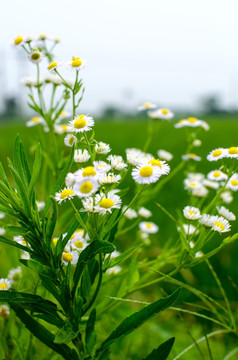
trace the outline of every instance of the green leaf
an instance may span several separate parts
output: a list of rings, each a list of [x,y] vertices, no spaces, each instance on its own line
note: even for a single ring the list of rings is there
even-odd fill
[[[59,331],[56,335],[54,341],[57,344],[67,343],[74,339],[78,334],[78,330],[76,333],[73,329],[71,325],[72,324],[66,323]]]
[[[137,254],[131,261],[129,267],[127,279],[127,285],[126,287],[128,292],[131,288],[132,288],[134,284],[135,284],[139,281],[140,277],[138,269],[138,259],[140,255],[141,254]]]
[[[32,199],[33,191],[34,191],[34,187],[40,172],[42,159],[41,148],[40,143],[38,143],[36,150],[35,156],[35,160],[33,166],[32,174],[30,182],[28,189],[28,193],[30,200]]]
[[[96,319],[96,309],[93,309],[92,312],[91,312],[88,320],[86,326],[85,340],[86,348],[87,352],[90,353],[93,349],[96,343],[96,333],[94,330],[95,323]]]
[[[2,236],[0,236],[0,242],[1,242],[8,245],[21,249],[23,251],[25,251],[31,254],[32,255],[34,255],[34,253],[31,249],[26,246],[21,245],[15,241],[11,240],[8,239]]]
[[[25,174],[25,179],[26,177],[27,184],[29,184],[31,179],[31,174],[29,166],[25,153],[22,141],[20,141],[20,149],[21,161],[23,169]]]
[[[81,290],[82,296],[86,303],[89,300],[91,288],[91,280],[88,268],[88,266],[86,266],[83,273],[81,283]]]
[[[49,249],[51,241],[55,228],[58,215],[58,210],[56,201],[52,196],[51,198],[53,209],[52,213],[47,225],[46,230],[45,239],[46,237],[46,248]]]
[[[139,311],[126,318],[122,322],[111,334],[102,344],[100,348],[97,350],[97,354],[105,349],[121,337],[127,335],[139,327],[145,322],[157,314],[171,306],[176,300],[181,292],[181,288],[178,288],[169,296],[160,299],[151,304]]]
[[[102,240],[108,240],[108,239],[113,237],[117,230],[117,226],[112,227],[114,226],[113,225],[116,221],[120,215],[121,213],[121,209],[115,209],[111,215],[107,220],[105,225],[100,235]]]
[[[109,268],[113,267],[120,264],[120,263],[124,261],[132,255],[137,249],[143,245],[144,244],[140,244],[126,251],[120,255],[112,259],[110,263]]]
[[[37,261],[31,259],[29,260],[21,259],[20,262],[24,265],[37,273],[42,276],[47,277],[55,281],[56,281],[58,273],[58,271],[40,263]]]
[[[145,358],[142,360],[165,360],[167,359],[169,355],[175,340],[174,336],[163,343],[156,349],[155,349]]]

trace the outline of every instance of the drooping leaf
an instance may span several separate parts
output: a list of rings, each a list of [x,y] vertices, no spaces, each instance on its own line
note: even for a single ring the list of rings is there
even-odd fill
[[[165,360],[167,359],[169,355],[175,340],[174,336],[163,343],[156,349],[155,349],[145,358],[142,360]]]
[[[143,245],[144,244],[138,244],[138,245],[128,250],[116,257],[111,260],[109,267],[110,268],[120,264],[122,262],[129,258],[137,249]]]
[[[2,236],[0,236],[0,242],[4,243],[5,244],[10,245],[10,246],[18,248],[31,254],[34,255],[34,253],[31,249],[16,242],[17,241],[10,240]]]

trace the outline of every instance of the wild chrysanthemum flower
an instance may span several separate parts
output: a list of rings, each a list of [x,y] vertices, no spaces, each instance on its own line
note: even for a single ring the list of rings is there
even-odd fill
[[[195,139],[192,144],[194,147],[200,147],[202,145],[202,141],[199,139]]]
[[[184,180],[185,189],[191,190],[200,189],[202,186],[201,182],[199,181],[187,179]]]
[[[126,168],[127,166],[128,165],[124,162],[122,157],[118,155],[111,155],[109,156],[108,156],[107,160],[110,161],[111,168],[115,170],[120,171]]]
[[[11,286],[11,281],[5,278],[1,278],[0,281],[0,292],[1,290],[5,291],[3,290],[8,290]]]
[[[18,267],[14,269],[12,269],[9,271],[8,278],[11,282],[15,282],[19,281],[22,276],[22,269],[20,265],[19,267]]]
[[[94,199],[93,197],[90,197],[82,199],[82,203],[84,208],[87,212],[94,212]]]
[[[63,81],[57,74],[46,74],[44,77],[44,82],[47,84],[55,84],[53,85],[58,86],[62,85]]]
[[[170,161],[173,159],[173,155],[169,152],[165,150],[161,149],[157,151],[158,156],[161,160]]]
[[[186,119],[183,119],[179,121],[175,124],[175,128],[190,127],[194,128],[197,127],[201,127],[206,131],[210,129],[210,127],[205,121],[197,119],[198,118],[192,117],[190,117]]]
[[[51,71],[57,68],[58,64],[58,62],[54,61],[55,62],[51,62],[48,66],[48,68],[47,66],[48,70],[52,70]]]
[[[75,195],[75,190],[74,192],[73,188],[64,188],[64,189],[56,193],[55,196],[56,202],[57,200],[59,204],[64,201],[72,199]]]
[[[143,110],[155,109],[156,107],[156,105],[150,102],[146,102],[136,108],[140,111]]]
[[[104,155],[110,152],[111,151],[110,146],[110,145],[103,142],[99,142],[99,143],[95,145],[95,150],[97,154]]]
[[[210,172],[207,175],[208,179],[211,180],[219,181],[223,180],[227,180],[228,176],[226,174],[219,170],[214,170]]]
[[[100,173],[104,173],[108,172],[111,168],[111,166],[107,163],[103,161],[94,161],[93,164],[94,168]]]
[[[225,158],[225,149],[223,148],[218,148],[210,152],[208,156],[207,155],[207,160],[212,161],[216,161],[222,159],[224,156]]]
[[[174,113],[168,109],[162,108],[161,108],[154,111],[149,111],[148,113],[149,117],[153,118],[154,119],[170,120],[171,119],[174,117]]]
[[[159,178],[160,178],[162,174],[159,166],[153,166],[149,164],[145,165],[144,164],[136,167],[136,168],[132,170],[132,176],[135,181],[140,184],[148,184],[157,182]]]
[[[126,149],[126,153],[127,161],[129,164],[133,166],[137,166],[141,164],[141,162],[145,161],[147,160],[147,156],[144,152],[139,149],[133,148],[128,148],[130,149]],[[148,160],[152,158],[153,158],[152,154],[151,156],[149,156]]]
[[[90,159],[90,155],[88,151],[86,149],[82,150],[83,149],[77,149],[76,151],[75,149],[74,156],[74,161],[77,163],[82,163],[86,162]]]
[[[63,252],[62,256],[62,260],[63,264],[67,266],[69,262],[73,265],[75,265],[77,263],[79,256],[78,251],[74,250],[73,251]]]
[[[79,115],[69,122],[68,131],[78,133],[80,132],[91,131],[91,130],[94,125],[94,121],[92,117],[89,117],[85,115]]]
[[[21,255],[21,259],[28,260],[30,260],[30,254],[27,252],[23,252]]]
[[[26,126],[29,127],[35,126],[41,124],[45,124],[45,122],[43,118],[41,117],[34,117],[26,123]]]
[[[111,173],[106,174],[104,173],[99,175],[99,183],[102,185],[110,185],[116,183],[118,183],[121,179],[121,177],[118,173],[118,175]]]
[[[182,159],[186,161],[189,160],[201,161],[201,157],[193,153],[189,153],[189,154],[182,155]]]
[[[164,161],[157,159],[152,159],[148,161],[147,164],[152,165],[150,166],[156,167],[158,168],[162,176],[163,175],[167,175],[170,171],[170,166]]]
[[[159,228],[155,223],[151,222],[145,222],[147,221],[139,223],[139,227],[142,232],[147,233],[157,233],[159,230]]]
[[[78,237],[75,238],[70,240],[70,247],[74,250],[81,251],[85,249],[88,244],[87,243],[85,239],[83,238],[76,238]]]
[[[65,184],[67,188],[72,188],[74,186],[76,179],[75,175],[72,173],[68,173],[66,176],[65,180]]]
[[[14,40],[14,47],[18,47],[22,45],[24,42],[24,37],[22,35],[18,35]]]
[[[186,206],[183,210],[184,217],[190,220],[196,220],[200,218],[200,210],[198,208],[189,206]]]
[[[39,50],[35,50],[30,54],[29,55],[29,59],[31,62],[36,64],[42,61],[43,57],[43,55]]]
[[[45,202],[41,201],[36,201],[37,208],[39,212],[44,208],[45,204]]]
[[[80,169],[75,172],[76,180],[79,179],[87,177],[93,177],[98,178],[99,172],[94,166],[88,166],[84,168],[82,168]]]
[[[107,192],[107,195],[103,193],[95,195],[95,211],[98,212],[103,215],[107,213],[107,212],[111,213],[112,211],[112,209],[119,209],[121,206],[121,200],[119,196],[115,194],[115,190],[114,190]]]
[[[229,191],[225,191],[223,192],[222,192],[220,196],[223,201],[228,204],[232,202],[233,201],[233,197]]]
[[[4,228],[0,228],[0,235],[4,235],[6,232]]]
[[[140,216],[144,218],[148,218],[152,216],[152,212],[149,210],[143,207],[141,207],[140,209],[139,207],[138,213]]]
[[[227,186],[226,184],[227,188],[228,188],[233,191],[238,191],[238,173],[235,173],[235,175],[234,173],[228,181]]]
[[[212,227],[214,223],[215,223],[218,218],[218,216],[217,215],[203,214],[202,215],[199,221],[200,221],[201,224],[206,227]]]
[[[203,185],[209,188],[216,189],[218,189],[220,185],[217,181],[207,180],[209,179],[204,179],[202,183]]]
[[[225,156],[231,158],[238,158],[238,147],[231,147],[227,149],[225,149]]]
[[[64,142],[66,146],[71,147],[75,144],[77,143],[77,139],[73,134],[69,134],[64,138]]]
[[[0,213],[0,219],[3,219],[5,216],[5,214],[1,212]]]
[[[213,230],[220,233],[229,232],[230,230],[231,225],[230,225],[228,221],[222,217],[218,217],[215,221],[212,227],[212,231]]]
[[[127,210],[127,206],[123,206],[122,211],[123,215],[128,219],[138,218],[136,217],[138,217],[137,213],[134,209],[128,208]]]
[[[44,80],[41,77],[39,80],[35,77],[25,77],[21,79],[21,83],[22,83],[26,86],[30,87],[34,87],[43,85]]]
[[[200,197],[206,197],[208,194],[208,189],[204,186],[202,185],[200,188],[192,189],[191,190],[193,196]]]
[[[205,177],[204,174],[200,173],[194,173],[190,172],[187,174],[187,178],[192,181],[196,181],[201,182],[203,181]]]
[[[19,235],[21,236],[14,236],[13,240],[23,246],[27,246],[27,243],[23,236]]]
[[[226,219],[230,221],[235,221],[236,219],[236,217],[234,213],[230,211],[226,208],[223,206],[219,207],[217,207],[217,208],[219,215],[220,215]]]
[[[10,309],[8,305],[4,304],[5,305],[1,305],[0,308],[0,317],[5,318],[9,318],[10,314]]]
[[[76,179],[76,184],[75,182],[74,188],[76,195],[80,198],[88,197],[90,196],[98,190],[99,185],[97,179],[93,178],[95,177],[89,176],[91,177],[83,177],[80,179]]]
[[[77,71],[81,71],[87,64],[86,60],[83,59],[79,57],[73,57],[71,60],[66,63],[67,67],[72,70]]]
[[[121,267],[116,265],[116,266],[110,268],[106,270],[106,272],[109,276],[110,275],[112,274],[115,275],[121,271]]]
[[[186,235],[191,235],[195,233],[197,234],[198,232],[199,231],[195,229],[197,228],[193,226],[194,225],[188,224],[190,225],[186,224],[181,225],[183,226],[183,231],[184,231]],[[179,230],[177,231],[181,231],[181,228],[180,227],[176,228]]]

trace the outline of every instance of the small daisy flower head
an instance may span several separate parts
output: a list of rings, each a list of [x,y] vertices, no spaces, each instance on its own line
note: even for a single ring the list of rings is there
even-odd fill
[[[27,246],[27,243],[23,236],[19,235],[21,236],[14,236],[13,240],[23,246]]]
[[[64,139],[64,141],[65,145],[69,147],[73,147],[73,145],[77,143],[77,138],[72,134],[67,134],[67,135]]]
[[[127,206],[125,206],[122,208],[122,212],[124,216],[128,219],[138,218],[136,217],[138,217],[137,213],[134,209],[128,208],[127,210]]]
[[[98,178],[99,173],[94,166],[87,166],[87,167],[80,169],[79,170],[75,172],[76,179],[79,179],[87,177],[93,177]]]
[[[202,186],[201,182],[196,180],[186,179],[184,181],[185,189],[189,190],[193,190],[191,191],[198,189],[200,189]]]
[[[144,207],[140,207],[142,208],[139,208],[138,212],[139,216],[141,216],[143,218],[148,218],[152,216],[152,212]]]
[[[70,200],[75,196],[75,190],[74,192],[73,188],[66,188],[68,187],[65,188],[59,192],[57,192],[55,196],[56,202],[57,200],[60,205],[63,201]]]
[[[152,159],[148,161],[148,164],[158,168],[162,176],[163,175],[168,175],[168,174],[170,171],[170,166],[164,161],[157,159]]]
[[[199,251],[195,253],[195,258],[199,258],[204,256],[204,253],[201,251]]]
[[[74,186],[76,180],[76,176],[72,173],[68,173],[66,176],[65,180],[65,184],[67,188],[70,188]]]
[[[238,173],[236,173],[232,175],[230,179],[229,179],[227,184],[226,187],[233,191],[238,191]]]
[[[208,189],[204,186],[203,185],[199,188],[195,189],[191,189],[192,195],[200,198],[205,197],[208,195]]]
[[[85,239],[83,238],[79,238],[75,237],[75,238],[70,240],[70,247],[74,250],[80,251],[84,250],[87,246],[88,245]]]
[[[196,230],[196,227],[190,224],[188,224],[190,225],[186,224],[181,225],[183,226],[183,231],[184,231],[186,235],[191,235],[195,233],[197,234],[198,232],[198,230]],[[178,231],[181,231],[181,229],[182,228],[178,227]]]
[[[198,118],[192,117],[188,117],[187,119],[183,119],[179,121],[179,122],[175,124],[175,128],[190,127],[194,128],[198,127],[202,127],[202,128],[207,131],[211,128],[210,127],[205,121],[197,119]]]
[[[55,62],[51,62],[48,66],[48,68],[47,66],[48,70],[52,71],[56,69],[59,64],[57,63],[59,62],[53,61]]]
[[[226,174],[219,170],[214,170],[212,171],[207,174],[207,178],[210,180],[218,181],[227,180],[228,176]]]
[[[186,161],[188,160],[201,161],[201,157],[193,153],[189,153],[189,154],[182,155],[182,159]]]
[[[67,251],[63,252],[62,256],[62,260],[63,264],[67,266],[69,262],[70,263],[73,265],[76,265],[79,257],[78,251],[74,250],[72,251]]]
[[[117,155],[111,155],[107,158],[110,162],[111,168],[115,170],[120,171],[126,168],[127,166],[128,165],[124,162],[122,157]]]
[[[227,149],[226,150],[226,157],[233,158],[238,158],[238,147],[231,147]]]
[[[144,103],[137,108],[139,112],[140,111],[154,109],[157,107],[156,105],[150,102],[146,102]]]
[[[207,160],[212,161],[216,161],[221,159],[225,157],[225,149],[223,148],[218,148],[210,152],[208,156],[207,155]]]
[[[83,149],[77,149],[76,151],[75,149],[74,156],[74,161],[77,163],[82,163],[86,162],[90,159],[90,155],[88,151],[86,149],[82,150]]]
[[[107,163],[103,161],[94,161],[93,164],[94,168],[100,173],[104,173],[108,172],[111,168],[111,166]]]
[[[36,203],[38,211],[39,213],[45,206],[45,202],[41,201],[36,201]]]
[[[20,82],[26,86],[31,87],[35,87],[43,84],[43,79],[39,79],[39,84],[36,77],[25,77],[21,79]]]
[[[23,45],[24,41],[24,37],[22,35],[18,35],[14,40],[14,44],[13,42],[14,47],[18,47],[22,45]]]
[[[202,145],[202,141],[199,139],[195,139],[192,144],[193,144],[194,147],[200,147]]]
[[[196,207],[186,206],[183,210],[184,217],[189,220],[196,220],[200,218],[200,210],[197,208]]]
[[[217,208],[219,215],[220,215],[226,219],[230,221],[235,221],[236,219],[236,215],[232,212],[228,210],[228,209],[223,206],[219,207],[217,207]]]
[[[4,304],[5,305],[1,305],[0,308],[0,317],[5,318],[9,318],[10,314],[10,309],[8,305]]]
[[[111,275],[111,274],[114,275],[118,274],[122,269],[121,268],[121,267],[116,265],[116,266],[110,268],[106,270],[106,274]]]
[[[222,217],[218,217],[214,223],[212,227],[212,231],[213,230],[220,233],[229,232],[230,230],[231,225],[229,223],[226,219]]]
[[[0,219],[3,219],[5,216],[5,214],[1,212],[0,213]]]
[[[90,196],[98,190],[99,186],[97,179],[91,176],[92,177],[83,177],[79,179],[77,179],[75,184],[74,186],[75,194],[80,198],[88,197]]]
[[[59,124],[55,123],[54,125],[54,129],[55,133],[60,135],[70,131],[69,128],[70,127],[66,124]]]
[[[106,174],[104,173],[99,175],[99,183],[102,185],[110,185],[116,183],[118,183],[121,179],[121,177],[118,173],[117,175],[112,173],[110,173]]]
[[[97,154],[102,155],[108,154],[111,150],[110,147],[110,145],[103,142],[99,142],[99,143],[95,145],[95,150]]]
[[[54,246],[56,246],[59,239],[60,238],[54,237],[52,240]]]
[[[110,258],[112,259],[117,257],[122,254],[118,251],[116,250],[115,250],[110,254]]]
[[[14,269],[12,269],[9,271],[8,278],[11,282],[16,282],[20,280],[22,276],[22,269],[20,266]]]
[[[229,191],[226,191],[222,192],[220,196],[223,201],[224,202],[228,204],[232,202],[233,201],[233,197]]]
[[[0,235],[4,235],[6,232],[4,228],[0,228]]]
[[[135,181],[140,184],[148,184],[157,182],[162,174],[161,175],[160,167],[158,166],[153,166],[150,164],[145,164],[137,166],[135,169],[132,170],[132,176]]]
[[[139,223],[139,227],[142,232],[147,233],[157,233],[159,231],[159,227],[154,223],[152,222],[148,222],[144,221],[144,222]]]
[[[95,211],[98,212],[103,215],[109,212],[110,213],[111,213],[113,209],[119,209],[121,206],[121,200],[119,196],[115,194],[115,190],[111,190],[113,191],[109,191],[107,195],[106,195],[102,193],[95,196]]]
[[[21,259],[26,260],[30,260],[30,254],[29,253],[24,251],[21,255]]]
[[[58,86],[62,85],[63,82],[61,78],[56,74],[46,74],[44,77],[44,82],[47,84],[55,84],[53,85]]]
[[[218,189],[220,185],[217,181],[207,180],[209,179],[204,179],[202,183],[203,185],[209,188],[216,189]]]
[[[159,159],[167,161],[171,161],[173,159],[173,155],[169,152],[165,150],[161,149],[157,151],[157,152]]]
[[[47,40],[47,38],[48,38],[46,34],[41,34],[38,36],[38,40],[43,41]]]
[[[189,172],[187,175],[187,178],[192,181],[196,181],[201,182],[203,181],[205,177],[204,174],[200,173]]]
[[[90,213],[94,212],[94,201],[93,197],[90,197],[82,199],[82,203],[85,210]]]
[[[94,126],[94,121],[92,117],[89,117],[85,115],[79,115],[69,122],[69,126],[68,127],[69,131],[72,132],[78,133],[86,131],[91,131],[93,126]]]
[[[145,153],[139,149],[133,148],[128,148],[130,149],[126,149],[126,153],[127,161],[130,165],[135,166],[139,166],[144,159],[145,155]]]
[[[148,113],[149,117],[153,118],[154,119],[170,120],[171,119],[174,117],[174,113],[168,109],[162,108],[159,109],[154,111],[149,111]]]
[[[72,70],[76,71],[80,71],[85,68],[85,67],[87,64],[86,60],[83,59],[79,57],[74,57],[68,62],[67,63],[67,67]]]
[[[200,217],[200,222],[203,226],[208,227],[212,227],[215,222],[217,221],[218,217],[219,216],[207,214],[202,214],[201,219]]]
[[[10,289],[12,283],[11,282],[10,280],[5,278],[1,278],[0,281],[0,291],[4,291],[9,290],[9,287]]]
[[[32,119],[31,117],[31,121],[30,119],[26,124],[27,127],[31,127],[42,124],[45,124],[45,122],[43,118],[41,117],[33,117]]]
[[[43,54],[38,50],[34,50],[29,56],[29,60],[33,63],[37,64],[42,61],[43,57]]]

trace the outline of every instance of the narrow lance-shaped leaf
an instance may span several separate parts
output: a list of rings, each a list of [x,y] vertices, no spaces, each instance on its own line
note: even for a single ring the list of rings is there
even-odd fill
[[[5,244],[10,245],[10,246],[18,248],[31,254],[34,255],[34,253],[31,249],[16,242],[17,241],[10,240],[2,236],[0,236],[0,242],[4,243]]]
[[[39,175],[41,167],[42,156],[41,151],[41,149],[40,142],[37,146],[35,156],[35,160],[33,166],[32,174],[30,182],[28,189],[29,198],[31,199],[33,194],[35,184]]]
[[[156,349],[155,349],[145,358],[142,360],[165,360],[167,359],[169,355],[175,340],[175,338],[174,337],[169,339],[163,343]]]
[[[120,264],[122,262],[129,258],[137,249],[143,245],[144,244],[140,244],[128,250],[116,257],[112,259],[109,265],[109,268],[113,267]]]

